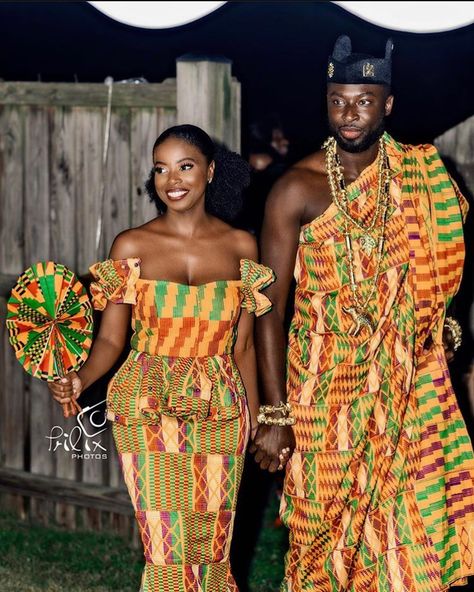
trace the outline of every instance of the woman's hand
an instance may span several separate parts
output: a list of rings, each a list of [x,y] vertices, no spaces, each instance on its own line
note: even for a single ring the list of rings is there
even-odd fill
[[[63,406],[63,413],[65,418],[76,415],[82,409],[76,401],[82,391],[82,384],[81,380],[76,372],[71,372],[57,381],[53,382],[48,382],[48,387],[54,399]]]
[[[255,455],[255,460],[262,469],[272,472],[283,469],[291,456],[295,447],[295,438],[291,426],[276,426],[260,425],[254,438],[249,448],[249,452]]]

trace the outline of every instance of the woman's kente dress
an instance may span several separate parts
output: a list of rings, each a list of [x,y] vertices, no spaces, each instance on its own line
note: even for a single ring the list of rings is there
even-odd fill
[[[108,385],[107,416],[113,423],[113,432],[125,480],[135,511],[146,559],[140,592],[235,592],[237,588],[229,568],[229,553],[237,497],[250,427],[244,387],[232,354],[241,307],[260,316],[271,307],[270,301],[259,291],[273,281],[273,274],[269,268],[247,259],[241,259],[241,280],[220,280],[198,285],[187,285],[169,281],[140,279],[140,259],[131,258],[119,261],[107,260],[90,267],[95,280],[91,286],[94,306],[102,310],[108,301],[132,304],[132,337],[130,354]]]

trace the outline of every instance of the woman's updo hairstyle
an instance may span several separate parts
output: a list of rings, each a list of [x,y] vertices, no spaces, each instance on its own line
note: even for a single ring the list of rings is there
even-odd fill
[[[206,186],[205,207],[207,212],[227,222],[232,222],[239,213],[242,207],[242,190],[250,184],[250,166],[239,154],[231,151],[222,144],[212,140],[205,131],[195,125],[185,124],[168,128],[156,140],[153,147],[153,153],[157,147],[170,138],[176,138],[182,140],[195,147],[205,156],[208,165],[214,160],[215,164],[215,169],[212,182]],[[154,202],[159,214],[163,214],[167,208],[166,204],[160,199],[155,188],[153,168],[145,184],[145,188],[150,200]]]

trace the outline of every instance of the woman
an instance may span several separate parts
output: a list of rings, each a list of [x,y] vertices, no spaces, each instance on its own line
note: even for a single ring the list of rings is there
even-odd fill
[[[229,568],[228,557],[237,495],[249,433],[257,428],[258,402],[252,314],[264,314],[272,305],[260,291],[274,279],[271,270],[257,263],[257,249],[254,237],[223,222],[232,215],[242,188],[248,181],[248,165],[236,154],[217,147],[202,129],[189,125],[171,127],[160,135],[153,148],[153,168],[146,187],[160,215],[142,226],[120,233],[113,243],[109,259],[90,267],[95,280],[91,287],[94,307],[103,310],[100,330],[90,356],[80,371],[49,387],[59,403],[69,403],[113,366],[124,348],[130,315],[133,331],[130,354],[108,385],[107,416],[113,423],[113,431],[126,483],[135,509],[144,547],[146,563],[140,588],[143,592],[167,590],[225,592],[238,590]]]

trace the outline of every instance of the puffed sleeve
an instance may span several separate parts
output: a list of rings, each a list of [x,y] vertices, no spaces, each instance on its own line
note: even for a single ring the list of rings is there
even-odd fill
[[[129,259],[115,260],[109,259],[94,264],[89,269],[94,279],[90,286],[93,307],[98,310],[104,310],[108,300],[117,304],[121,303],[132,304],[136,304],[136,282],[140,274],[140,266],[141,260],[138,258],[127,258]]]
[[[241,305],[250,312],[254,312],[256,316],[261,316],[270,310],[272,306],[271,300],[260,292],[275,280],[275,274],[270,268],[249,259],[241,259],[240,264],[240,271],[241,275],[243,299]]]

